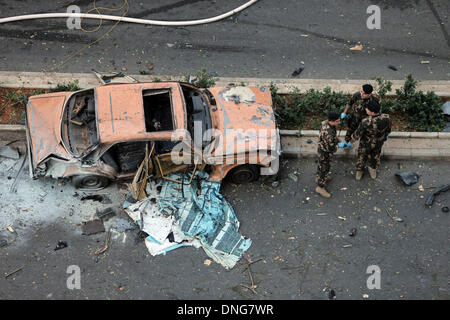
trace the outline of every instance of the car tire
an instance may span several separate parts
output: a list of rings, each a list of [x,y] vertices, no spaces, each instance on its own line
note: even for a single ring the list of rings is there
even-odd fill
[[[260,172],[259,173],[259,168],[257,165],[253,165],[245,164],[247,165],[242,165],[234,168],[228,173],[227,178],[232,182],[236,184],[242,184],[249,183],[255,181],[259,178]]]
[[[73,184],[75,188],[80,189],[90,190],[92,191],[96,190],[100,190],[108,186],[110,182],[110,181],[107,177],[96,175],[81,175],[77,176],[72,177],[72,184]]]

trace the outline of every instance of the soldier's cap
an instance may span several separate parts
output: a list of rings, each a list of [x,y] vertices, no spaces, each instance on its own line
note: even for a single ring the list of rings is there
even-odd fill
[[[329,112],[328,115],[328,120],[331,121],[335,121],[340,118],[340,115],[338,113],[334,112]]]
[[[378,101],[374,100],[373,100],[368,103],[367,107],[371,112],[378,113],[380,112],[380,105]]]
[[[371,94],[373,91],[373,86],[369,84],[366,84],[362,86],[364,93],[369,94]]]

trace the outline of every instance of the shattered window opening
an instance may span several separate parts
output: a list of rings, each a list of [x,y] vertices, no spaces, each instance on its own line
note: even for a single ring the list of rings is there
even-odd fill
[[[94,89],[84,91],[78,92],[72,95],[69,99],[63,117],[63,123],[62,134],[64,141],[75,156],[82,156],[87,153],[91,146],[98,144],[97,128],[96,123]]]
[[[170,94],[170,90],[144,90],[143,93],[144,109],[146,132],[168,131],[172,131],[174,127],[173,122],[172,106]]]
[[[132,142],[124,142],[118,143],[110,147],[107,152],[102,155],[101,160],[105,163],[114,168],[115,171],[120,174],[126,174],[130,173],[135,172],[145,157],[145,147],[148,141],[134,141]]]
[[[197,121],[201,123],[201,131],[203,135],[210,129],[212,128],[212,122],[210,114],[209,109],[207,98],[201,91],[191,86],[184,84],[182,84],[183,95],[186,103],[187,118],[188,122],[187,124],[189,133],[193,139],[194,135],[194,123]],[[202,149],[208,146],[212,139],[212,135],[202,137]]]

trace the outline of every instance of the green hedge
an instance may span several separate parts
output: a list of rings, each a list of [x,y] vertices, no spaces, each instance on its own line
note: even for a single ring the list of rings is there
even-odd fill
[[[392,91],[392,82],[377,77],[376,93],[381,97],[381,107],[383,113],[404,115],[408,123],[408,128],[417,131],[438,132],[442,131],[446,123],[444,115],[441,108],[442,102],[440,98],[433,92],[428,92],[416,91],[417,83],[410,74],[408,75],[402,88],[396,90],[395,97],[388,97],[387,94]],[[284,129],[298,129],[304,126],[306,121],[317,130],[320,122],[327,118],[328,111],[342,112],[349,100],[349,96],[341,92],[334,92],[328,87],[322,90],[316,90],[312,89],[302,93],[297,88],[286,96],[279,95],[277,86],[272,83],[271,88],[274,109],[279,126]]]

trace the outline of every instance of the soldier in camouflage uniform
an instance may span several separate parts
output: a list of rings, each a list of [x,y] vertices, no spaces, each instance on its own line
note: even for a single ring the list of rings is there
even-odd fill
[[[352,134],[354,133],[359,126],[362,120],[367,117],[365,109],[368,104],[372,101],[376,101],[379,102],[379,98],[373,94],[373,87],[369,84],[364,84],[360,92],[355,93],[350,100],[344,111],[341,115],[341,119],[347,118],[347,114],[350,108],[352,108],[352,114],[348,117],[347,122],[348,126],[347,133],[345,139],[346,144],[346,149],[351,149],[352,145],[350,142]]]
[[[369,172],[372,179],[376,179],[377,174],[377,170],[380,164],[380,160],[382,148],[383,145],[391,131],[391,121],[388,115],[380,113],[380,104],[376,101],[372,101],[367,105],[366,110],[368,117],[363,119],[357,130],[352,134],[351,139],[352,142],[360,139],[358,151],[358,160],[356,166],[356,180],[360,180],[362,177],[364,168],[367,162]]]
[[[337,127],[340,122],[339,114],[334,112],[330,112],[327,120],[322,122],[319,138],[318,147],[318,165],[316,182],[318,185],[316,189],[317,193],[326,198],[330,198],[331,194],[325,189],[325,184],[331,179],[329,175],[330,167],[330,162],[333,154],[337,151],[338,143],[339,143],[336,132]]]

